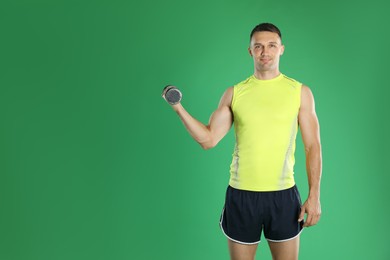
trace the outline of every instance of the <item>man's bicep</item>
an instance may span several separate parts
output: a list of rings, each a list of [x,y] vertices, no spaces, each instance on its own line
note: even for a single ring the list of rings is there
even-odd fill
[[[302,86],[301,101],[301,105],[298,118],[303,142],[306,150],[311,148],[311,147],[316,145],[320,145],[319,122],[315,111],[315,107],[314,98],[312,93],[310,89],[306,86]]]
[[[233,121],[233,115],[231,109],[231,102],[233,94],[233,88],[231,87],[226,90],[221,99],[219,105],[217,109],[211,116],[209,122],[208,127],[212,136],[213,142],[215,146],[227,133],[230,129],[232,125]]]

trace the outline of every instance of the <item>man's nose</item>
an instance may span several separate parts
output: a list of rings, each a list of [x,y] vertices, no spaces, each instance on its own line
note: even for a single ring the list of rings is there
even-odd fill
[[[263,55],[267,54],[269,49],[268,48],[264,46],[261,51],[262,56]]]

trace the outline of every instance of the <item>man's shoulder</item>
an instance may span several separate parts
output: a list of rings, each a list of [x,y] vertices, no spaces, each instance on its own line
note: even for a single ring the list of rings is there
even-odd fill
[[[289,84],[295,87],[302,87],[303,84],[299,81],[294,78],[292,78],[288,76],[284,75],[286,74],[281,74],[283,75],[283,80],[287,82]]]
[[[240,88],[246,85],[250,84],[253,76],[252,75],[243,80],[238,82],[238,83],[233,86],[235,88]]]

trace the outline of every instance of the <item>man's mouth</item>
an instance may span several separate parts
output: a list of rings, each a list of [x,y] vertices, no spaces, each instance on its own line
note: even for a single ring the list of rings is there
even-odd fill
[[[266,63],[270,61],[272,59],[268,58],[261,58],[260,61]]]

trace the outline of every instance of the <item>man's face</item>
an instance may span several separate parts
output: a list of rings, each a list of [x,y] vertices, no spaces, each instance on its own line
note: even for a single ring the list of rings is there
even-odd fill
[[[284,51],[284,47],[281,43],[281,40],[278,34],[276,33],[265,31],[260,31],[262,32],[257,32],[253,34],[251,39],[250,46],[248,50],[250,54],[253,58],[256,69],[260,71],[267,71],[274,70],[279,68],[279,60]]]

